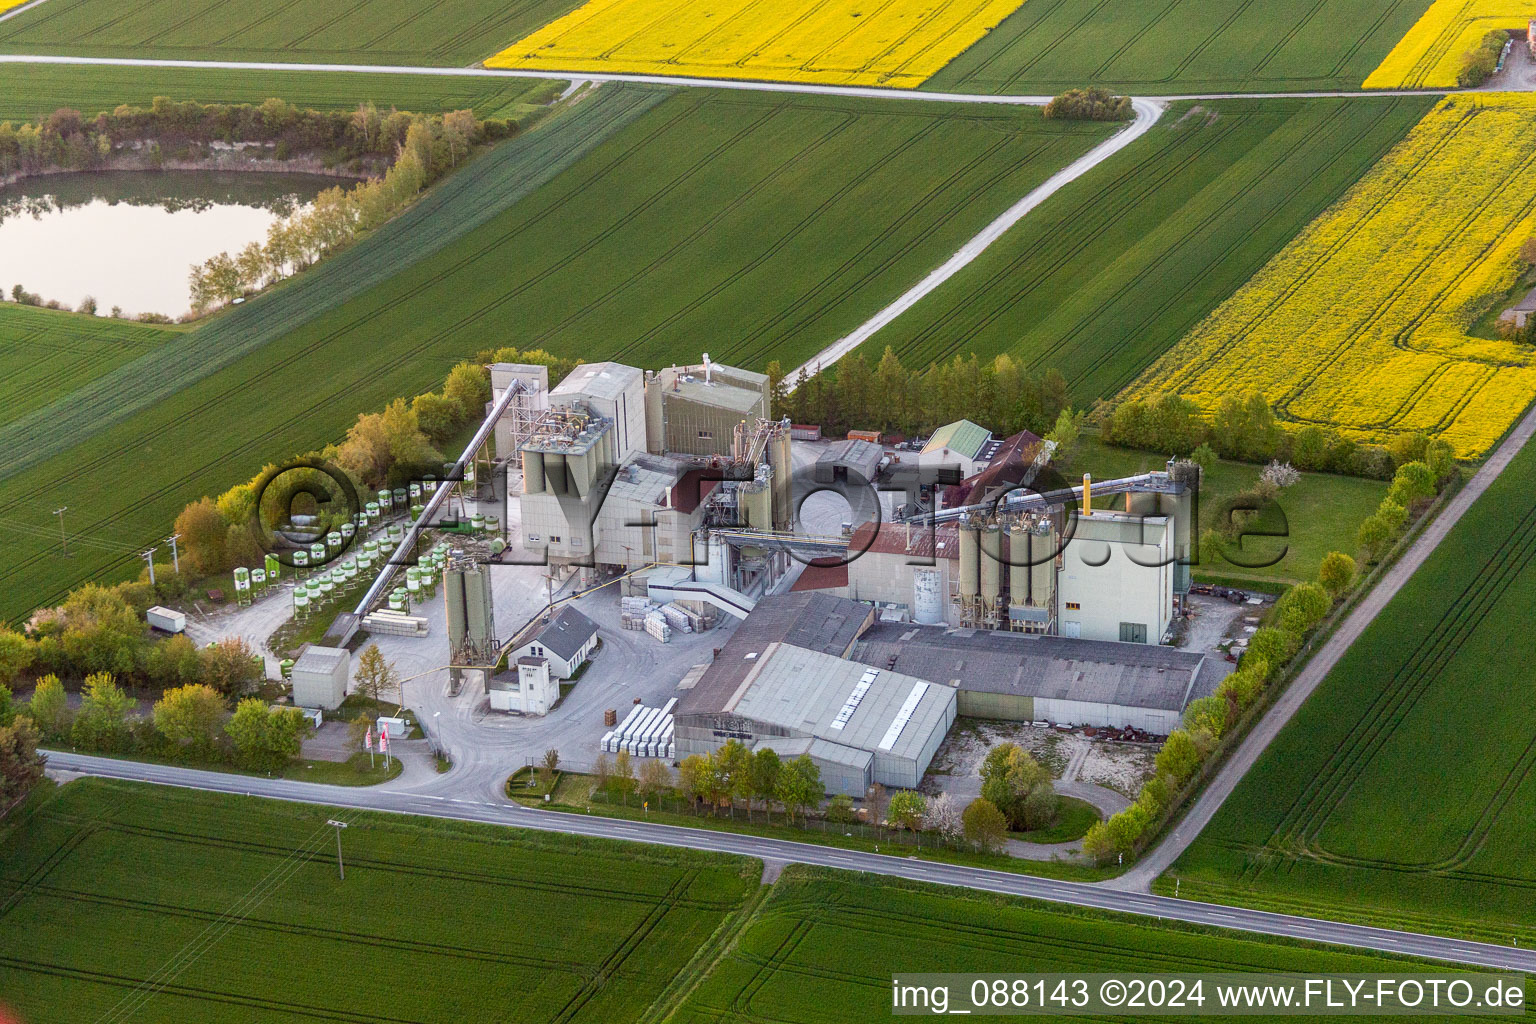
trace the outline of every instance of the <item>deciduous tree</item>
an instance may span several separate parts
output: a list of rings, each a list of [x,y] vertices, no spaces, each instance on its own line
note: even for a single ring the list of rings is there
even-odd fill
[[[969,803],[962,815],[962,827],[965,838],[983,852],[993,853],[1002,848],[1007,836],[1007,822],[1002,812],[990,801],[983,796]]]
[[[900,790],[891,796],[888,807],[888,817],[894,826],[917,832],[922,827],[927,807],[927,799],[919,792],[912,790]]]
[[[399,695],[399,676],[392,663],[388,662],[377,644],[370,644],[359,656],[355,677],[357,691],[372,700],[381,702],[396,699]]]
[[[153,707],[153,719],[156,729],[172,744],[184,746],[201,755],[207,755],[214,747],[220,724],[226,712],[226,704],[219,692],[207,684],[193,684],[169,690]]]
[[[1348,592],[1353,584],[1356,571],[1356,564],[1353,558],[1341,552],[1334,551],[1325,556],[1319,568],[1319,582],[1328,592],[1334,600],[1342,599]]]

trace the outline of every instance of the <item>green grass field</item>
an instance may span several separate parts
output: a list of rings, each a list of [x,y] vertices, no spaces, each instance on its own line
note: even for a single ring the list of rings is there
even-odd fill
[[[0,535],[18,544],[0,575],[0,619],[15,617],[97,573],[136,571],[134,546],[163,537],[184,502],[247,478],[264,464],[337,438],[358,413],[435,385],[454,361],[485,347],[516,344],[592,359],[614,357],[642,366],[664,365],[706,350],[719,361],[759,367],[775,356],[791,366],[849,330],[916,281],[1000,211],[1112,129],[1045,122],[1035,110],[969,110],[901,101],[849,104],[832,99],[698,92],[679,95],[640,115],[658,94],[633,87],[606,87],[575,110],[473,163],[370,241],[186,335],[170,358],[142,360],[0,430],[0,448],[26,454],[0,470]],[[69,505],[76,532],[119,548],[62,561],[53,542],[21,531],[47,529],[57,506]],[[539,174],[547,178],[579,147],[585,158],[523,201]]]
[[[220,0],[52,0],[0,24],[0,52],[191,59],[388,64],[465,65],[490,55],[578,5],[578,0],[437,0],[429,5],[405,0],[353,0],[347,3],[328,3],[323,0],[250,0],[239,5]]]
[[[892,973],[1045,972],[1405,972],[1415,969],[1409,960],[1090,912],[1008,898],[794,865],[787,869],[729,951],[691,993],[672,1020],[680,1024],[733,1021],[815,1024],[886,1019],[891,1015]],[[1009,1019],[1068,1020],[1090,1018],[1047,1015]],[[1135,1015],[1093,1019],[1140,1020]]]
[[[147,107],[156,96],[207,103],[254,103],[276,96],[306,109],[353,108],[367,100],[386,110],[390,107],[421,113],[471,108],[482,118],[513,117],[528,111],[527,101],[539,100],[552,88],[549,82],[538,80],[300,71],[236,71],[213,68],[17,65],[0,63],[0,119],[28,120],[47,116],[60,107],[75,108],[89,117],[124,103]]]
[[[945,285],[866,344],[865,354],[876,361],[885,345],[893,346],[908,367],[973,351],[986,358],[1005,351],[1039,369],[1056,368],[1064,374],[1080,407],[1114,395],[1228,296],[1361,176],[1430,108],[1431,100],[1232,101],[1171,108],[1147,136],[1053,197]]]
[[[1427,8],[1431,0],[1203,0],[1198,4],[1175,0],[1028,0],[1010,17],[925,83],[925,89],[1050,95],[1067,88],[1096,84],[1142,95],[1356,89]]]
[[[547,836],[505,829],[100,781],[71,783],[12,829],[0,845],[0,997],[29,1021],[96,1020],[109,1013],[163,1024],[315,1020],[611,1022],[635,1019],[688,963],[696,950],[757,886],[760,867],[754,860]],[[346,880],[338,881],[331,816],[350,822],[343,835]]]
[[[1521,653],[1536,625],[1536,450],[1528,446],[1478,501],[1349,652],[1259,760],[1203,833],[1160,884],[1168,887],[1177,875],[1185,897],[1384,922],[1418,930],[1476,934],[1498,941],[1536,942],[1531,906],[1536,887],[1536,850],[1530,841],[1536,816],[1536,709]]]
[[[1282,492],[1277,502],[1285,514],[1289,536],[1283,539],[1253,538],[1245,541],[1245,549],[1266,557],[1285,552],[1276,564],[1260,569],[1241,568],[1225,560],[1194,567],[1195,577],[1205,576],[1284,584],[1314,580],[1323,558],[1334,549],[1356,556],[1356,536],[1361,522],[1375,511],[1389,488],[1385,482],[1331,474],[1305,473],[1300,482]],[[1071,464],[1072,473],[1089,472],[1098,480],[1113,479],[1164,468],[1166,460],[1163,456],[1102,444],[1094,437],[1084,437]],[[1204,475],[1200,496],[1200,529],[1217,527],[1218,506],[1222,499],[1250,488],[1259,480],[1261,466],[1220,460]]]
[[[87,383],[163,345],[173,345],[185,335],[178,330],[22,306],[7,302],[0,310],[4,343],[0,345],[0,428]]]

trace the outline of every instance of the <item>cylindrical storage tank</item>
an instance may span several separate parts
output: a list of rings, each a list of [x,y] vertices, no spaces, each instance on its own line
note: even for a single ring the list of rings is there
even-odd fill
[[[422,587],[420,579],[410,579],[408,583],[407,587],[410,600],[414,603],[419,602],[422,592]]]
[[[389,526],[387,537],[392,544],[397,544],[404,538],[404,527],[398,523],[394,523]]]
[[[792,464],[790,453],[788,431],[781,430],[770,442],[768,446],[769,463],[772,475],[772,497],[775,526],[787,525],[790,515]]]
[[[265,555],[265,567],[269,580],[275,581],[280,578],[280,562],[274,553]]]
[[[267,574],[264,568],[251,569],[251,581],[258,589],[264,589],[267,582]]]
[[[366,502],[364,514],[369,524],[376,523],[380,516],[380,505],[375,501]]]
[[[318,601],[322,592],[318,583],[311,581],[306,583],[304,590],[310,599],[311,603]]]
[[[301,617],[307,615],[309,602],[309,598],[307,593],[299,589],[295,589],[293,596],[293,603],[295,614]]]
[[[465,484],[472,485],[476,483],[476,474],[475,463],[472,461],[465,464],[463,472],[463,480]]]
[[[250,576],[250,569],[243,567],[237,567],[233,574],[236,591],[249,590],[251,581]]]
[[[979,531],[971,525],[962,523],[959,530],[959,562],[960,584],[959,591],[962,598],[975,598],[979,592]]]
[[[355,529],[361,529],[366,528],[368,521],[368,517],[365,510],[356,514],[351,518]]]
[[[1031,556],[1030,534],[1025,526],[1016,525],[1011,528],[1009,535],[1009,601],[1012,606],[1020,606],[1028,604],[1030,567],[1027,563]]]
[[[412,503],[418,502],[422,495],[422,488],[419,483],[413,482],[408,485],[408,495]]]
[[[437,488],[437,480],[433,475],[428,475],[423,478],[422,487],[425,494],[430,495],[434,493]]]
[[[340,551],[343,543],[343,537],[341,533],[337,531],[332,531],[326,534],[325,542],[326,548],[329,553],[333,555]]]
[[[471,529],[475,532],[484,532],[485,528],[485,515],[478,513],[474,513],[470,518]]]
[[[321,582],[320,587],[322,599],[328,599],[334,594],[336,585],[332,580],[327,579]]]
[[[395,594],[391,594],[388,599],[388,606],[391,611],[405,611],[406,599]]]
[[[419,503],[411,504],[410,511],[410,515],[413,520],[420,519],[425,510],[425,506]]]
[[[295,659],[285,658],[280,663],[280,674],[282,678],[286,679],[290,678]]]
[[[356,536],[357,528],[355,524],[348,522],[341,525],[340,533],[343,539],[347,541],[351,540]]]
[[[915,622],[922,624],[937,624],[945,621],[942,571],[935,567],[913,567],[913,617]]]
[[[326,546],[322,543],[317,542],[310,545],[309,549],[310,561],[311,565],[318,565],[323,564],[327,557]]]
[[[292,557],[295,568],[301,570],[306,569],[309,564],[309,556],[307,551],[301,548],[294,551]]]
[[[500,521],[498,516],[490,514],[484,516],[486,531],[492,533],[500,533]]]
[[[1002,533],[996,525],[989,525],[980,532],[980,595],[984,601],[995,604],[1000,596],[1001,588],[1002,553],[1001,549]]]
[[[1055,553],[1057,540],[1054,529],[1046,524],[1041,524],[1031,534],[1031,557],[1037,563],[1031,566],[1031,603],[1038,607],[1050,607],[1055,599],[1057,568]]]
[[[373,556],[365,552],[358,555],[358,568],[359,572],[369,572],[373,569],[374,560]]]
[[[377,492],[377,502],[381,510],[387,512],[392,510],[393,504],[392,490],[382,489]]]
[[[403,509],[407,506],[407,490],[404,488],[395,488],[392,492],[394,508]]]
[[[505,551],[507,546],[506,542],[498,536],[491,543],[490,548],[492,555],[498,555]]]

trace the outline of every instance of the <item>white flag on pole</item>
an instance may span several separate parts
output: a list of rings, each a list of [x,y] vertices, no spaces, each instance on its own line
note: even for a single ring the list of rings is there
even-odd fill
[[[371,723],[368,727],[365,738],[365,749],[372,754],[374,746],[373,729]]]

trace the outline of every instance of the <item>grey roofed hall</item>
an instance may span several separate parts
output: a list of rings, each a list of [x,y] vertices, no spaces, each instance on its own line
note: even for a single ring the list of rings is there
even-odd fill
[[[828,654],[778,643],[762,656],[763,663],[752,678],[744,682],[725,710],[731,714],[783,728],[792,734],[811,737],[865,752],[881,751],[897,758],[920,759],[935,729],[943,730],[954,696],[952,689],[897,672],[875,669]],[[915,704],[903,718],[902,710],[914,696]],[[850,702],[854,704],[851,714],[842,714]]]
[[[334,671],[339,663],[345,663],[350,667],[350,653],[342,648],[327,647],[310,645],[300,656],[292,668],[302,672],[314,672],[328,674]]]
[[[575,608],[567,605],[551,622],[540,631],[535,641],[564,661],[569,662],[598,630],[597,624]]]
[[[875,619],[874,607],[812,591],[763,597],[691,689],[680,699],[676,715],[720,713],[771,644],[784,643],[844,658],[862,631]]]
[[[865,634],[851,656],[857,661],[882,668],[888,667],[927,680],[954,685],[963,690],[1179,711],[1197,692],[1196,682],[1213,687],[1220,671],[1202,671],[1209,660],[1203,655],[1160,646],[977,630],[878,623]]]

